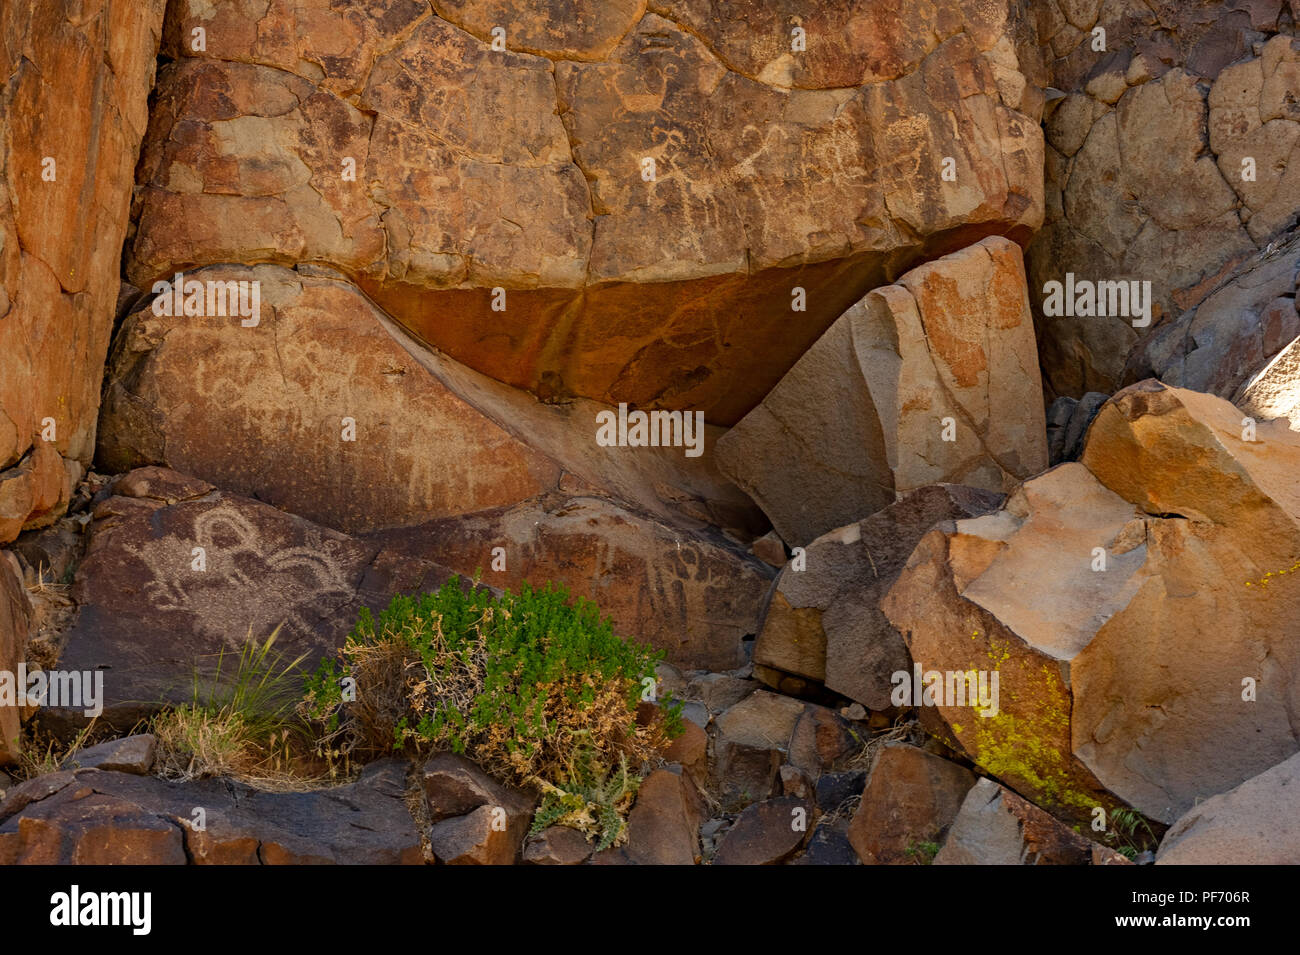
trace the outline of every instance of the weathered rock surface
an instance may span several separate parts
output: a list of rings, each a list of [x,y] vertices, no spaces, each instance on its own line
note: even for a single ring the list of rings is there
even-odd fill
[[[1166,384],[1214,394],[1230,399],[1300,334],[1300,313],[1297,309],[1297,288],[1300,284],[1300,232],[1287,243],[1271,252],[1249,257],[1231,276],[1196,305],[1147,336],[1130,356],[1124,374],[1125,384],[1156,377]]]
[[[523,860],[524,864],[545,865],[575,865],[583,863],[591,856],[592,846],[581,832],[571,828],[559,826],[552,826],[529,838],[524,847]]]
[[[397,559],[424,558],[471,577],[480,568],[484,584],[517,589],[521,583],[551,581],[567,585],[572,593],[592,599],[613,621],[617,632],[640,639],[666,651],[670,662],[725,671],[743,663],[743,639],[757,631],[759,613],[770,583],[771,569],[728,543],[721,535],[693,534],[598,498],[553,496],[503,510],[480,513],[377,534],[370,537]],[[494,550],[499,547],[505,550],[505,570],[494,569]]]
[[[262,792],[226,779],[173,784],[159,779],[93,769],[65,771],[36,778],[9,790],[0,804],[0,864],[391,864],[417,864],[423,861],[419,833],[404,804],[406,763],[386,759],[368,766],[357,783],[326,790],[286,793]],[[191,824],[201,819],[203,830]]]
[[[1006,239],[992,238],[908,272],[898,284],[873,291],[850,309],[802,357],[760,405],[717,443],[721,469],[756,499],[784,540],[797,547],[879,511],[907,492],[931,484],[952,483],[1002,492],[1047,467],[1046,431],[1038,380],[1036,355],[1020,250]]]
[[[208,484],[164,469],[144,468],[117,479],[111,495],[96,505],[85,559],[78,569],[73,591],[80,608],[59,662],[60,670],[103,673],[104,721],[125,730],[164,701],[187,701],[193,697],[195,671],[210,674],[222,652],[237,655],[249,639],[263,641],[280,626],[276,647],[287,663],[303,652],[312,660],[341,644],[364,601],[362,590],[378,547],[318,526],[264,504],[215,490]],[[42,712],[54,719],[80,723],[85,720],[84,707],[51,705]]]
[[[1067,827],[1036,806],[989,779],[981,778],[967,793],[945,842],[933,861],[937,865],[1128,865],[1128,860],[1113,850],[1095,843]]]
[[[923,843],[941,844],[976,778],[968,769],[907,744],[889,743],[882,746],[874,761],[862,793],[862,799],[849,827],[848,837],[861,862],[870,865],[920,864]]]
[[[1017,3],[961,0],[886,10],[864,3],[723,13],[697,0],[656,4],[562,0],[517,6],[457,0],[426,6],[394,0],[344,12],[299,0],[256,12],[233,0],[172,5],[164,48],[174,61],[161,72],[143,160],[128,274],[140,289],[181,269],[224,262],[324,262],[345,272],[423,339],[481,372],[536,394],[705,410],[720,425],[741,418],[846,306],[908,265],[993,233],[1025,240],[1042,219],[1042,67]],[[810,34],[806,53],[789,51],[796,19]],[[491,50],[491,25],[504,26],[506,51]],[[806,290],[808,311],[791,313],[794,288]],[[507,292],[506,311],[491,311],[492,288]],[[207,49],[194,51],[190,31],[205,28]],[[941,175],[947,157],[956,181]]]
[[[505,809],[507,816],[531,818],[532,800],[522,793],[495,780],[472,761],[455,753],[445,752],[431,757],[421,769],[421,784],[430,821],[435,824],[448,818],[466,815],[483,806]]]
[[[1048,436],[1050,465],[1054,465],[1078,460],[1082,452],[1087,430],[1096,415],[1109,396],[1095,392],[1090,392],[1077,400],[1067,396],[1058,397],[1048,411]]]
[[[1175,823],[1165,835],[1157,854],[1156,864],[1179,865],[1294,865],[1300,862],[1300,757],[1300,753],[1230,790],[1199,803]]]
[[[1288,418],[1292,430],[1300,430],[1300,336],[1275,356],[1269,364],[1243,386],[1235,397],[1234,402],[1245,414],[1261,419]]]
[[[350,533],[400,526],[515,504],[577,480],[684,526],[758,527],[751,503],[714,470],[712,448],[718,429],[706,429],[696,458],[675,447],[603,448],[595,442],[597,404],[542,405],[530,396],[499,384],[423,347],[393,323],[351,283],[324,269],[213,267],[189,273],[189,281],[258,283],[258,324],[247,328],[239,315],[159,315],[148,305],[127,318],[112,351],[97,453],[100,465],[115,472],[152,464],[167,466]]]
[[[59,3],[6,3],[0,14],[0,204],[0,544],[14,539],[22,528],[43,526],[55,520],[92,455],[103,362],[109,344],[119,283],[119,267],[135,166],[148,118],[146,113],[165,5],[163,0],[111,0],[86,7]]]
[[[932,486],[915,491],[863,520],[820,536],[806,547],[806,566],[801,571],[788,564],[781,572],[754,649],[754,662],[824,683],[826,687],[878,711],[890,707],[891,673],[911,668],[905,642],[880,611],[879,601],[892,585],[920,538],[938,522],[982,514],[999,506],[1003,498],[997,493],[955,486]]]
[[[0,674],[10,675],[16,682],[19,665],[25,662],[29,635],[32,608],[15,561],[10,554],[0,551]],[[7,765],[16,761],[19,751],[22,711],[16,700],[0,701],[0,765]]]
[[[959,747],[985,770],[1054,812],[1075,818],[1109,802],[1107,791],[1152,818],[1170,823],[1200,799],[1224,791],[1295,753],[1299,745],[1290,717],[1300,699],[1300,664],[1293,633],[1300,611],[1300,485],[1300,438],[1282,422],[1260,424],[1256,442],[1243,441],[1240,412],[1221,399],[1147,382],[1123,391],[1103,407],[1090,429],[1081,464],[1065,464],[1022,486],[999,513],[941,525],[923,539],[881,608],[904,635],[915,662],[953,686],[921,708],[921,721]],[[973,671],[1001,681],[996,710],[987,716],[955,693],[963,681],[945,676]]]
[[[714,859],[714,865],[771,865],[783,863],[802,846],[810,822],[808,818],[811,808],[794,797],[783,796],[756,803],[745,810],[723,837]]]
[[[1125,376],[1125,362],[1144,330],[1134,328],[1129,317],[1044,317],[1040,292],[1047,281],[1064,281],[1067,271],[1086,281],[1151,281],[1154,324],[1192,309],[1238,265],[1293,223],[1300,210],[1295,144],[1300,140],[1299,43],[1294,36],[1295,17],[1278,2],[1239,4],[1210,1],[1151,4],[1121,0],[1107,3],[1034,3],[1039,38],[1057,57],[1049,65],[1052,86],[1065,93],[1046,120],[1046,222],[1027,252],[1031,294],[1039,324],[1040,358],[1049,396],[1110,392],[1151,372]],[[1164,379],[1174,385],[1210,391],[1192,380]],[[1244,175],[1243,158],[1254,160],[1254,180]],[[1097,49],[1096,29],[1105,30],[1104,49]]]

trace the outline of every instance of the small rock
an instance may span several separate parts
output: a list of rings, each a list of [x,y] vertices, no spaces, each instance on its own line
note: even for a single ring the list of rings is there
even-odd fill
[[[452,865],[512,865],[518,860],[522,843],[527,833],[530,816],[501,815],[501,807],[484,805],[467,814],[446,819],[432,826],[429,832],[429,842],[436,859],[442,863]]]
[[[976,779],[969,770],[903,743],[887,743],[881,749],[865,782],[861,802],[849,828],[849,838],[862,861],[868,865],[914,864],[918,847],[926,843],[939,843],[962,806],[962,800]]]
[[[421,782],[431,822],[436,824],[448,818],[466,815],[483,806],[505,808],[507,816],[516,817],[531,814],[533,803],[529,798],[495,780],[469,759],[453,753],[445,752],[434,756],[426,762],[422,770]]]
[[[773,567],[781,569],[787,562],[786,546],[777,533],[773,530],[753,541],[752,550],[753,554],[761,560]]]
[[[819,822],[813,833],[804,852],[793,864],[800,865],[860,865],[861,863],[847,836],[847,820],[838,820],[833,823]]]
[[[815,794],[817,807],[825,812],[832,812],[847,801],[863,792],[866,778],[866,770],[823,774],[817,779]]]
[[[825,707],[809,704],[795,726],[789,743],[789,762],[814,776],[823,773],[838,761],[860,748],[860,741],[851,728],[837,713]]]
[[[61,768],[68,769],[97,769],[143,775],[147,775],[152,769],[156,752],[156,738],[151,734],[140,734],[106,742],[79,750],[67,758]]]
[[[789,858],[800,847],[807,832],[799,823],[807,824],[808,808],[800,799],[784,796],[757,803],[746,809],[723,838],[714,859],[714,865],[770,865],[779,864]]]
[[[575,865],[583,862],[592,854],[592,846],[581,832],[571,828],[560,826],[551,826],[539,833],[529,837],[524,849],[523,858],[524,863],[538,865]]]

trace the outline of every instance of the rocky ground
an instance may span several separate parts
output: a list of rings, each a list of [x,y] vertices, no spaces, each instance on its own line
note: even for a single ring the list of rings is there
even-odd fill
[[[1293,0],[978,0],[719,3],[708,0],[96,0],[37,0],[0,9],[0,863],[1176,864],[1300,862],[1300,163],[1300,5]],[[597,603],[619,633],[663,650],[653,701],[681,700],[684,731],[645,767],[623,841],[604,850],[562,825],[530,832],[539,797],[452,753],[379,759],[294,785],[170,773],[149,721],[191,697],[195,672],[269,634],[308,667],[340,646],[362,610],[439,587],[455,574],[499,590],[554,581]],[[7,699],[5,674],[100,674],[102,711],[92,723],[80,703]],[[697,441],[598,440],[600,416],[630,412],[673,412],[678,440],[699,412]],[[1050,308],[1049,288],[1079,281],[1091,297]]]

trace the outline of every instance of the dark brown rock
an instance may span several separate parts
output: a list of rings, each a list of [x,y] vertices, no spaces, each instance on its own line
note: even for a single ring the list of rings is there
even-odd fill
[[[811,822],[809,818],[810,807],[794,797],[778,797],[755,804],[744,811],[723,838],[714,859],[714,865],[769,865],[780,864],[794,854],[803,843]]]

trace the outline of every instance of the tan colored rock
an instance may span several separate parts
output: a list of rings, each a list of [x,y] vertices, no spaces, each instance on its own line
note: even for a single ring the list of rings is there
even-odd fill
[[[1292,430],[1300,430],[1300,336],[1272,359],[1261,371],[1245,384],[1234,398],[1234,402],[1245,414],[1261,419],[1287,418]]]
[[[791,565],[782,570],[754,649],[754,662],[824,683],[829,688],[878,711],[889,708],[890,673],[911,667],[905,643],[879,610],[879,601],[893,583],[919,539],[938,521],[972,516],[996,508],[1003,498],[995,493],[954,486],[935,486],[919,489],[860,522],[826,533],[806,547],[806,566],[797,572]]]
[[[862,862],[869,865],[893,865],[918,864],[925,861],[921,845],[927,843],[941,844],[976,778],[965,768],[907,744],[889,743],[881,747],[873,763],[857,810],[850,825],[848,837]]]
[[[989,779],[981,778],[967,793],[943,846],[933,860],[935,865],[1094,865],[1129,864],[1119,853],[1095,843],[1064,825],[1036,806]]]
[[[160,78],[139,190],[138,223],[127,272],[140,289],[183,268],[223,262],[318,262],[339,268],[421,338],[480,372],[551,400],[580,395],[600,401],[703,411],[718,425],[739,420],[846,306],[908,264],[993,233],[1026,240],[1042,218],[1041,66],[1034,52],[1032,24],[1011,1],[944,0],[918,9],[818,3],[814,9],[721,11],[696,0],[647,9],[639,0],[540,0],[524,9],[495,0],[439,0],[434,9],[396,0],[341,11],[318,0],[286,0],[256,11],[235,0],[187,0],[172,7],[165,50],[174,60]],[[796,16],[811,37],[806,51],[779,54],[771,44],[789,43]],[[210,39],[205,51],[194,51],[190,32],[201,25]],[[790,310],[795,287],[807,292],[807,312]],[[497,286],[508,294],[505,312],[490,309]],[[491,49],[495,25],[504,28],[504,50]],[[956,182],[940,176],[945,158],[953,159]],[[355,160],[356,179],[343,177],[344,157]],[[641,178],[646,158],[656,160],[655,177]]]
[[[506,815],[504,826],[499,825],[500,813],[497,807],[484,805],[465,815],[446,819],[433,825],[429,832],[429,843],[435,857],[440,863],[450,865],[512,865],[520,860],[523,841],[527,834],[531,812],[519,818]]]
[[[1297,747],[1289,718],[1300,692],[1300,658],[1285,636],[1300,610],[1300,487],[1293,478],[1300,463],[1300,439],[1281,422],[1261,424],[1257,442],[1243,442],[1239,412],[1221,399],[1147,383],[1126,390],[1104,406],[1090,429],[1081,465],[1065,464],[1020,487],[1000,513],[941,525],[924,538],[881,607],[906,638],[914,661],[926,673],[982,672],[1000,683],[997,714],[982,717],[979,706],[948,695],[921,707],[921,719],[991,774],[1055,813],[1076,819],[1117,797],[1152,818],[1171,823],[1198,799],[1222,791],[1291,755]]]
[[[1300,753],[1228,791],[1211,797],[1192,808],[1169,829],[1161,843],[1156,860],[1157,865],[1294,865],[1300,862]]]
[[[234,315],[165,316],[148,306],[126,319],[111,356],[98,448],[100,465],[117,470],[159,463],[346,531],[366,531],[508,506],[576,481],[621,498],[675,523],[699,527],[709,522],[743,531],[762,520],[742,494],[717,474],[711,453],[718,429],[706,429],[698,457],[688,457],[682,447],[600,447],[596,442],[598,404],[579,401],[563,407],[542,405],[527,394],[501,385],[426,349],[393,324],[355,286],[326,271],[263,266],[250,269],[219,267],[186,274],[193,282],[257,282],[260,309],[257,324]],[[345,440],[348,417],[354,422],[354,440]]]
[[[1006,239],[992,238],[908,272],[897,285],[875,290],[843,315],[753,412],[718,442],[720,467],[761,505],[784,540],[803,547],[820,535],[869,516],[909,491],[934,483],[955,483],[999,492],[1047,467],[1046,426],[1039,391],[1035,345],[1020,250]]]
[[[762,601],[770,585],[770,568],[713,537],[682,531],[603,499],[556,496],[529,501],[507,510],[490,511],[386,532],[374,537],[392,557],[430,560],[468,577],[481,570],[484,584],[517,590],[524,581],[539,586],[548,581],[566,585],[572,593],[592,600],[613,620],[615,631],[667,651],[668,659],[678,665],[723,670],[742,665],[744,636],[755,632]],[[494,569],[497,547],[505,549],[504,569]]]
[[[55,520],[92,455],[103,362],[114,318],[122,247],[136,162],[147,119],[146,110],[165,3],[110,1],[85,7],[60,3],[8,4],[0,11],[0,75],[7,79],[0,97],[0,361],[0,544],[13,540],[24,526],[39,527]]]
[[[16,562],[8,552],[0,551],[0,675],[0,679],[17,680],[18,667],[25,661],[30,629],[32,608]],[[16,761],[19,753],[22,708],[12,703],[0,704],[0,765],[7,765]]]

